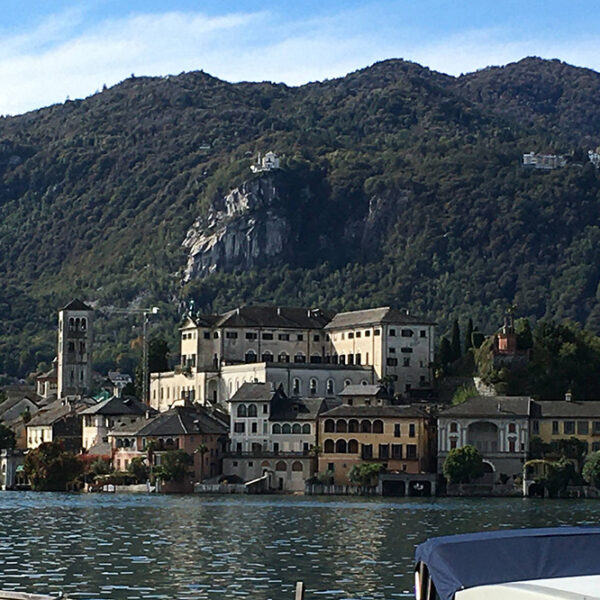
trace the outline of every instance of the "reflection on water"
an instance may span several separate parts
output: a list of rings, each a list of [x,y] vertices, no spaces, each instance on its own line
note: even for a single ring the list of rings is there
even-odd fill
[[[384,599],[411,597],[413,546],[431,536],[486,529],[598,522],[600,501],[548,501],[513,499],[370,499],[320,499],[296,497],[239,497],[83,495],[1,492],[0,497],[0,589],[45,593],[65,592],[69,597],[88,599],[221,599],[292,600],[296,580],[306,581],[307,600]]]

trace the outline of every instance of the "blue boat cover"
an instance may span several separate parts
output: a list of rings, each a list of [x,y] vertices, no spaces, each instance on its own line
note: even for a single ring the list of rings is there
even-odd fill
[[[565,527],[493,531],[433,538],[416,547],[416,561],[425,563],[441,600],[452,600],[457,591],[477,586],[539,579],[600,574],[600,526]]]

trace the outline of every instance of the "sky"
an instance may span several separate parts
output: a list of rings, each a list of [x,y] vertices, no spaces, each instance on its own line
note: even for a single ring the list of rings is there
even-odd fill
[[[201,69],[226,81],[272,81],[295,85],[337,77],[388,58],[402,58],[454,76],[492,65],[503,65],[531,55],[558,59],[600,71],[600,15],[598,0],[278,0],[267,2],[168,0],[2,0],[0,14],[0,115],[21,113],[71,99],[84,98],[133,74],[159,76]]]

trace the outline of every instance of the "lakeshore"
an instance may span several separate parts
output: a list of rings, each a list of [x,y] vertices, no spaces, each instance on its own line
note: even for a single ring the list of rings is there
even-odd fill
[[[432,536],[490,529],[596,523],[600,517],[600,503],[584,500],[571,501],[527,499],[404,498],[398,499],[330,497],[324,498],[285,496],[212,496],[119,495],[7,492],[0,494],[0,588],[39,593],[64,593],[73,598],[119,600],[138,598],[175,598],[204,599],[245,597],[260,600],[292,598],[296,580],[306,582],[307,598],[330,600],[345,598],[369,600],[411,597],[414,546]]]

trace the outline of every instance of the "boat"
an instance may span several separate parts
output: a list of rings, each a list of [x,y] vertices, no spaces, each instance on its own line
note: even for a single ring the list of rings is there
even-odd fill
[[[417,546],[415,557],[415,600],[535,600],[557,599],[584,600],[600,599],[600,526],[578,526],[531,529],[504,530],[447,536],[431,539]]]

